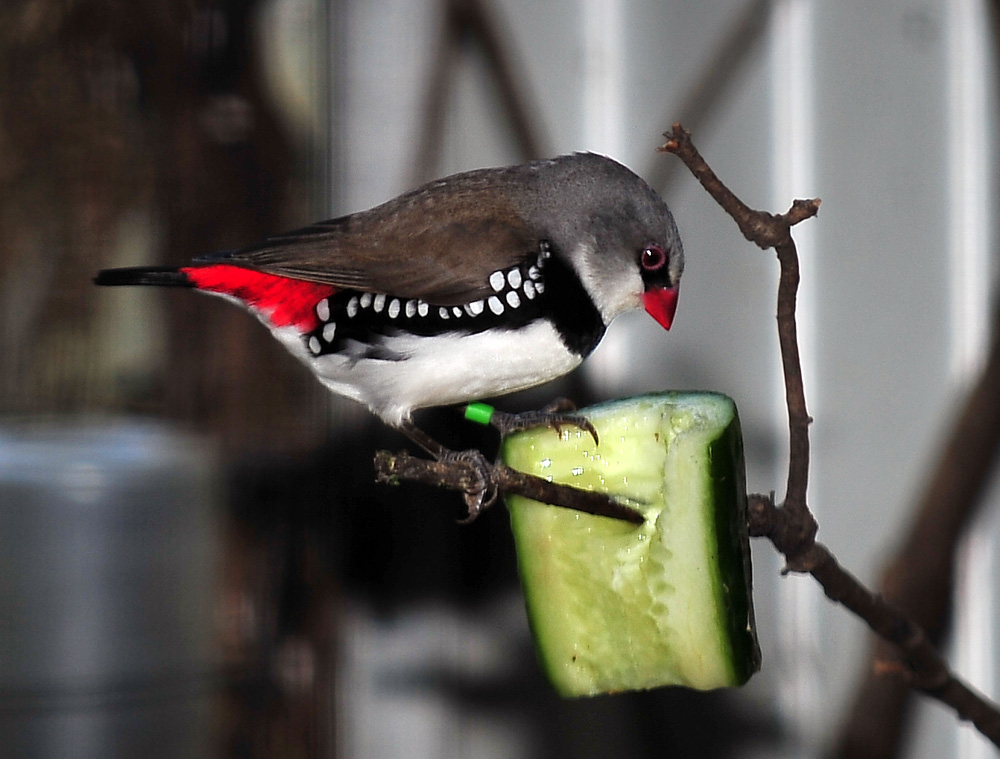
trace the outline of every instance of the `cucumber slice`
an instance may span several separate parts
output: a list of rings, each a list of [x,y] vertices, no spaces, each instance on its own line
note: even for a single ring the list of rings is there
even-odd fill
[[[507,498],[529,618],[541,662],[557,692],[568,697],[672,685],[709,689],[743,684],[761,665],[754,624],[742,441],[735,403],[720,394],[668,392],[604,404],[580,411],[599,431],[600,447],[585,432],[565,427],[560,435],[549,429],[534,429],[512,435],[503,442],[502,458],[509,467],[554,481],[607,492],[640,511],[647,520],[640,526],[543,504],[516,495]]]

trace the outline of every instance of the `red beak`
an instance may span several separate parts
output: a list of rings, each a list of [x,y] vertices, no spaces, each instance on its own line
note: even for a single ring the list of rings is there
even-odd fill
[[[642,298],[645,310],[660,324],[668,331],[672,324],[677,305],[678,293],[678,287],[654,287],[643,293]]]

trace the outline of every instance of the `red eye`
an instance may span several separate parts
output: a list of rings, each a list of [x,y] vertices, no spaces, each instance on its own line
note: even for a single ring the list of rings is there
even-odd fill
[[[667,261],[667,256],[664,250],[659,246],[654,244],[646,247],[642,252],[641,261],[642,268],[648,271],[655,271],[663,267]]]

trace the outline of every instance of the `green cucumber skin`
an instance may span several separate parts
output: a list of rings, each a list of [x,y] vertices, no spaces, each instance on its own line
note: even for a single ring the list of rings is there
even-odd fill
[[[760,654],[753,623],[749,544],[746,528],[746,495],[741,432],[738,416],[732,400],[722,397],[732,410],[732,420],[708,446],[710,488],[714,495],[715,513],[705,515],[710,544],[705,548],[718,559],[711,569],[714,603],[719,613],[718,646],[724,653],[729,674],[717,685],[742,685],[760,667]],[[551,616],[539,613],[540,604],[551,602],[543,582],[539,581],[530,546],[518,545],[518,562],[522,577],[536,577],[536,581],[524,583],[529,620],[538,641],[546,640],[548,636],[563,634],[560,623]],[[555,688],[562,696],[575,697],[607,691],[599,685],[583,686],[577,677],[565,671],[575,665],[562,659],[564,655],[557,647],[542,644],[536,647],[541,664]],[[524,539],[521,520],[530,521],[530,508],[554,508],[521,500],[511,503],[510,513],[514,533]],[[711,396],[718,403],[719,395],[706,393],[662,393],[655,399],[681,405],[698,396]],[[580,412],[589,417],[602,409],[631,401],[617,401]],[[656,686],[647,682],[621,686],[630,689]],[[547,630],[537,628],[544,619]],[[635,529],[623,523],[622,530]],[[582,514],[580,519],[596,519]],[[723,580],[729,577],[731,587]]]
[[[724,618],[728,624],[728,641],[735,682],[742,685],[761,667],[761,653],[757,637],[752,602],[752,569],[748,529],[744,455],[740,421],[734,406],[734,420],[709,447],[711,470],[716,507],[715,528],[718,551],[717,603],[725,610]],[[726,577],[742,577],[742,587],[730,587],[722,579]],[[730,469],[735,476],[730,476],[729,461],[739,463]]]

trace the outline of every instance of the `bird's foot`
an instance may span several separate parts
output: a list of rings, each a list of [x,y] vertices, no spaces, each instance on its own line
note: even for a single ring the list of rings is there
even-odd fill
[[[460,484],[468,511],[467,517],[458,521],[463,524],[473,522],[480,513],[495,502],[499,494],[499,487],[495,466],[489,462],[481,452],[473,449],[457,451],[445,447],[418,428],[411,421],[407,420],[399,424],[397,428],[438,461],[461,466],[467,471]]]
[[[564,398],[560,398],[540,410],[515,414],[494,410],[488,422],[499,431],[502,437],[514,432],[537,427],[549,427],[561,435],[563,427],[576,427],[591,435],[596,445],[599,443],[598,433],[589,420],[582,416],[570,413],[576,410],[575,404]]]
[[[439,461],[463,466],[468,474],[463,480],[463,496],[468,510],[467,517],[458,521],[462,524],[468,524],[475,520],[481,512],[492,505],[497,499],[499,492],[495,466],[490,463],[480,451],[472,449],[460,451],[445,449],[437,452],[436,457]]]

